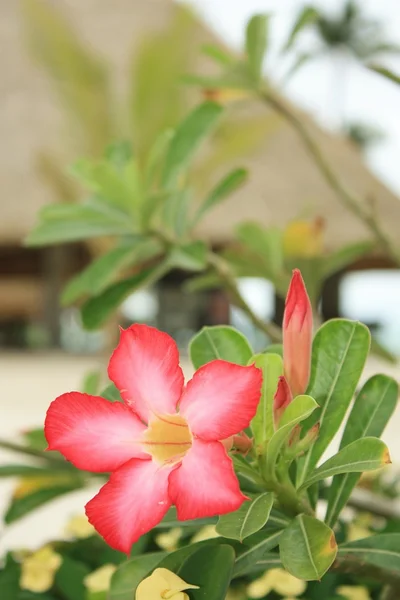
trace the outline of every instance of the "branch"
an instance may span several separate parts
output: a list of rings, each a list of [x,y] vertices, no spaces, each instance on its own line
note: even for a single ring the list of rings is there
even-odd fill
[[[208,264],[219,277],[224,284],[231,297],[232,302],[239,308],[243,310],[257,328],[264,332],[273,342],[280,342],[282,339],[281,329],[273,323],[266,323],[258,317],[244,299],[239,290],[234,276],[229,266],[223,258],[211,251],[208,256]]]
[[[267,91],[260,91],[259,95],[262,101],[268,104],[290,123],[300,137],[309,153],[329,186],[336,194],[343,205],[363,222],[372,233],[382,249],[398,264],[400,264],[400,252],[392,242],[384,231],[373,213],[365,205],[363,201],[348,190],[333,170],[328,161],[302,121],[287,105],[269,90]]]

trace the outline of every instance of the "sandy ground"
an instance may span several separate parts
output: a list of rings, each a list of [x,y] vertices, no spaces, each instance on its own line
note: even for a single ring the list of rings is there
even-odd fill
[[[18,431],[41,425],[48,405],[56,396],[64,392],[79,388],[86,372],[103,365],[100,360],[92,357],[74,357],[67,355],[54,353],[47,355],[16,354],[12,355],[0,354],[0,387],[1,391],[0,408],[0,438],[17,441]],[[69,516],[83,512],[84,503],[98,490],[94,488],[70,494],[45,506],[10,526],[0,530],[0,556],[6,549],[22,547],[33,548],[50,539],[62,535],[64,526]],[[400,406],[385,433],[384,439],[389,446],[394,463],[400,464]],[[400,380],[400,366],[393,366],[373,359],[367,364],[362,380],[377,372],[385,372]],[[0,515],[8,503],[15,480],[0,480]],[[0,450],[0,463],[5,465],[11,457],[12,462],[17,463],[21,457]],[[190,365],[183,363],[186,375],[190,375]],[[330,454],[338,443],[333,443]]]

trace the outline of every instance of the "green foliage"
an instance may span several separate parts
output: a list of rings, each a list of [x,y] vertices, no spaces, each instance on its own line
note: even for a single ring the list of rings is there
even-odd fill
[[[276,392],[279,378],[283,373],[283,363],[282,358],[277,354],[270,353],[266,354],[259,354],[253,357],[255,366],[261,369],[263,374],[263,380],[260,400],[256,414],[251,423],[251,427],[254,437],[256,452],[262,454],[265,450],[267,443],[273,435],[274,431],[273,406],[274,396]]]
[[[240,365],[247,365],[253,354],[252,350],[245,336],[229,326],[216,326],[212,327],[203,327],[201,331],[193,337],[189,347],[189,354],[193,365],[195,369],[215,359],[220,359]]]
[[[312,367],[308,392],[316,401],[321,409],[306,424],[307,429],[318,421],[320,422],[320,432],[317,440],[305,457],[299,463],[297,483],[301,485],[309,472],[313,469],[333,438],[340,426],[354,394],[359,379],[363,370],[370,346],[370,337],[368,329],[359,323],[341,319],[335,319],[324,324],[319,330],[314,338],[312,354]]]
[[[255,83],[258,84],[262,75],[262,64],[267,50],[268,40],[268,28],[269,16],[260,14],[252,17],[248,22],[246,34],[246,47],[249,70]]]
[[[380,534],[364,539],[359,540],[341,545],[339,549],[339,557],[345,560],[347,559],[358,558],[367,566],[377,567],[396,572],[400,570],[400,533],[394,533],[392,534]]]
[[[396,407],[398,399],[398,385],[396,381],[386,375],[375,375],[368,380],[358,394],[347,421],[340,445],[341,450],[356,441],[368,436],[380,437],[384,430]],[[343,508],[348,500],[353,489],[359,479],[359,475],[350,473],[334,477],[329,490],[327,513],[325,519],[328,525],[333,526]]]
[[[245,502],[237,511],[220,517],[216,529],[221,536],[238,540],[241,542],[246,538],[261,529],[267,521],[273,504],[273,494],[269,493],[264,493],[256,496],[249,502]]]
[[[326,572],[332,564],[337,554],[337,547],[333,531],[326,525],[317,519],[306,515],[298,515],[281,535],[279,544],[281,561],[286,570],[294,576],[308,581],[319,580]]]

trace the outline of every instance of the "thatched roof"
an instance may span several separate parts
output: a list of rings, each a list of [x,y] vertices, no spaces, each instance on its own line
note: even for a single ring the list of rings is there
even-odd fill
[[[64,122],[46,78],[33,64],[25,45],[19,17],[17,0],[3,0],[0,4],[0,33],[3,51],[0,56],[0,125],[3,143],[0,152],[0,178],[2,186],[2,198],[0,206],[0,242],[14,242],[21,239],[32,227],[38,208],[51,200],[50,192],[40,179],[35,168],[35,161],[39,150],[55,148],[61,155],[66,133]],[[339,204],[336,197],[327,186],[295,134],[286,124],[281,123],[267,138],[255,157],[246,161],[251,171],[250,183],[227,203],[214,210],[201,227],[201,233],[218,242],[229,239],[233,226],[243,219],[255,219],[262,223],[280,225],[305,212],[311,216],[317,214],[326,218],[328,225],[327,236],[329,245],[334,246],[359,238],[365,238],[367,233],[363,226]],[[113,65],[122,86],[128,67],[126,60],[135,44],[150,31],[160,28],[167,23],[173,9],[172,3],[165,0],[58,0],[86,41]],[[400,202],[366,167],[358,150],[346,140],[321,130],[310,117],[305,115],[308,127],[347,186],[367,199],[373,199],[385,228],[395,239],[400,218]],[[209,33],[204,30],[204,37],[209,37]],[[267,110],[259,107],[254,110]]]

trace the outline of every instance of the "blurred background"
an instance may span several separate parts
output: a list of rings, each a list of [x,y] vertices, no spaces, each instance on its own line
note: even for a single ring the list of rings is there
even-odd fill
[[[264,68],[270,85],[293,105],[346,185],[377,207],[381,225],[396,243],[400,222],[400,154],[399,89],[364,66],[376,60],[400,73],[400,7],[397,0],[366,1],[314,0],[312,7],[317,17],[289,43],[291,31],[305,6],[304,0],[193,0],[184,4],[165,0],[2,0],[0,5],[0,129],[2,141],[0,167],[0,325],[1,437],[11,439],[24,429],[40,425],[51,399],[65,391],[78,388],[87,371],[105,364],[118,327],[115,320],[100,331],[88,332],[82,326],[78,307],[63,307],[59,295],[66,282],[108,246],[102,240],[36,248],[24,246],[24,239],[34,226],[38,210],[51,202],[78,202],[82,192],[68,173],[68,165],[79,156],[100,156],[106,145],[120,138],[134,140],[139,155],[145,155],[157,133],[174,125],[208,93],[183,85],[181,75],[210,68],[198,50],[205,43],[216,42],[236,55],[242,47],[246,20],[258,11],[271,13],[270,50]],[[206,189],[219,168],[234,164],[244,165],[251,172],[248,183],[202,221],[197,232],[217,250],[232,242],[235,227],[244,219],[285,228],[292,219],[316,220],[323,231],[323,248],[332,252],[353,241],[368,238],[367,228],[339,203],[292,130],[275,113],[255,105],[236,106],[228,95],[225,101],[230,120],[222,124],[211,147],[204,152],[194,174],[199,189]],[[319,303],[322,318],[345,317],[365,322],[381,346],[392,354],[391,362],[373,355],[363,379],[378,370],[398,377],[400,352],[400,270],[385,254],[372,252],[325,279]],[[182,269],[171,272],[154,286],[131,294],[121,306],[118,323],[147,322],[173,334],[184,356],[190,339],[201,326],[230,323],[244,332],[258,349],[266,342],[243,313],[231,305],[225,292],[217,287],[190,294],[184,286],[188,274]],[[270,280],[248,276],[237,281],[242,294],[260,319],[280,324],[284,305]],[[45,520],[62,523],[72,501],[63,497],[28,523],[40,541],[45,534]],[[397,435],[400,413],[384,435],[394,459],[400,460],[400,443]],[[6,547],[18,539],[27,524],[23,519],[0,540]],[[11,482],[0,486],[0,509],[6,504]],[[73,502],[81,507],[82,497],[78,492]]]

